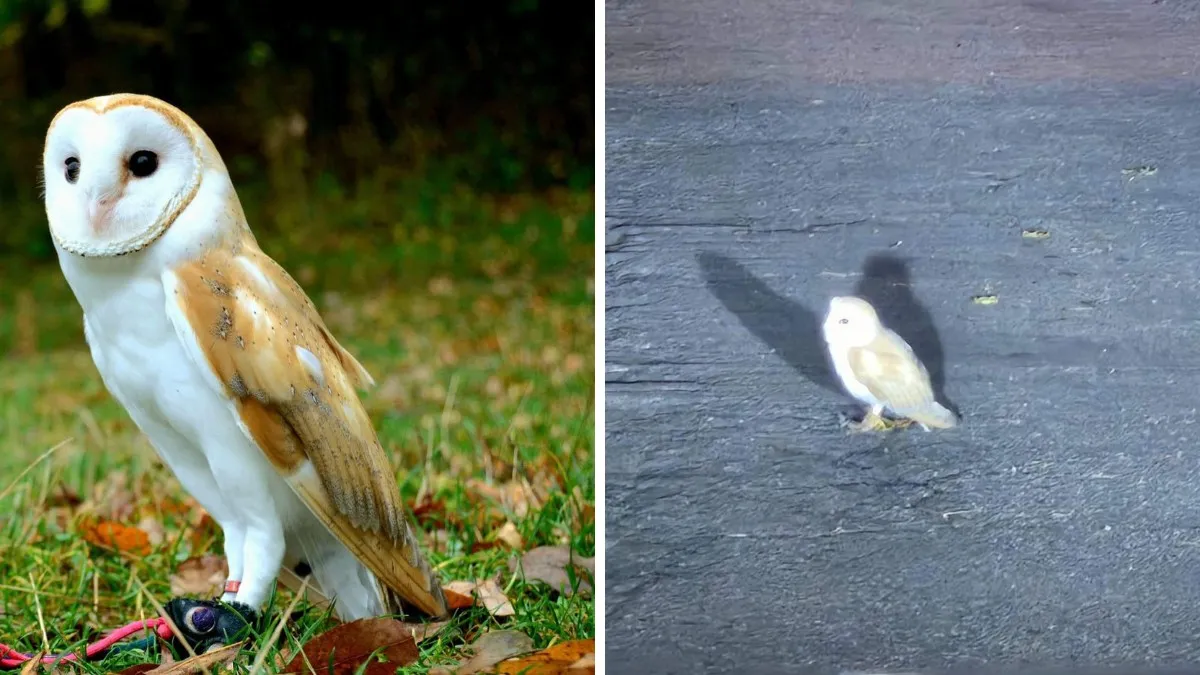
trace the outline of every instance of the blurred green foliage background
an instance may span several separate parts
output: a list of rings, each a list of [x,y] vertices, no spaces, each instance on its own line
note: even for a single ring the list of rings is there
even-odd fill
[[[270,241],[274,232],[293,233],[318,224],[318,231],[371,237],[372,247],[403,244],[423,227],[462,235],[463,227],[484,226],[481,200],[519,202],[536,193],[561,202],[570,193],[590,192],[593,180],[593,16],[590,5],[523,0],[487,2],[246,2],[238,0],[0,0],[0,214],[0,256],[17,254],[25,260],[53,258],[37,184],[42,143],[48,121],[64,104],[95,95],[124,91],[156,95],[184,109],[209,133],[227,162],[256,232]],[[591,237],[591,227],[581,227],[578,237]],[[313,204],[338,204],[326,213]]]

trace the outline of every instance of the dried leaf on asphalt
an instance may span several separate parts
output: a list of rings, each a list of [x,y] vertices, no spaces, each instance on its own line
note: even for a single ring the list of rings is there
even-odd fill
[[[519,558],[511,558],[508,565],[511,571],[524,577],[526,581],[539,581],[547,584],[557,591],[565,595],[571,595],[573,591],[567,568],[572,565],[575,569],[575,576],[578,581],[578,591],[589,591],[592,587],[589,578],[594,577],[594,558],[580,556],[575,554],[566,546],[543,546],[532,549]]]
[[[474,596],[480,605],[485,607],[492,616],[499,617],[511,616],[516,613],[510,602],[494,579],[480,579],[475,581],[456,581],[448,583],[445,588],[457,594],[465,596]]]
[[[563,642],[529,655],[503,661],[497,665],[495,672],[504,675],[582,675],[589,667],[594,673],[594,655],[595,647],[593,638]],[[586,661],[590,657],[592,661]]]
[[[533,651],[534,647],[532,639],[520,632],[509,630],[484,632],[468,649],[472,655],[456,667],[431,669],[431,675],[438,674],[469,675],[488,671],[498,663],[508,658]]]
[[[221,593],[228,574],[227,560],[222,556],[214,555],[205,555],[191,558],[180,563],[169,579],[172,596],[190,595],[206,598],[215,597]]]
[[[282,672],[287,673],[309,673],[309,664],[320,673],[331,675],[353,675],[364,663],[363,675],[393,675],[397,668],[415,663],[420,655],[410,629],[402,622],[389,618],[359,619],[343,624],[315,637],[303,646]]]

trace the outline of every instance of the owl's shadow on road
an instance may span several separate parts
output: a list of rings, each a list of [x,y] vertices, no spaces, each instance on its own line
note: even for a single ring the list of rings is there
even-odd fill
[[[821,387],[846,397],[828,359],[821,331],[824,309],[815,312],[797,301],[779,294],[732,258],[709,252],[697,253],[697,261],[708,289],[751,333],[781,356],[799,374]],[[900,257],[886,253],[876,253],[867,258],[853,293],[868,300],[877,310],[883,323],[905,339],[928,370],[933,388],[938,400],[958,415],[959,409],[946,397],[944,352],[940,338],[930,313],[913,293],[908,263]]]

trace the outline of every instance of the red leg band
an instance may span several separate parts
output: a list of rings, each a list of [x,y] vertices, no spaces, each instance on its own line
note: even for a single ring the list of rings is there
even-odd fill
[[[232,593],[236,594],[240,587],[240,581],[231,580],[226,582],[224,588],[224,592],[228,593]]]

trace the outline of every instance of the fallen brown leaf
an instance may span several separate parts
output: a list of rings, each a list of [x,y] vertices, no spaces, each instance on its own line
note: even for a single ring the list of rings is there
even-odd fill
[[[575,555],[567,546],[541,546],[526,552],[519,560],[515,557],[510,559],[508,565],[512,572],[522,575],[526,581],[539,581],[547,584],[560,593],[570,596],[573,592],[567,570],[568,565],[577,568],[576,575],[579,591],[586,591],[592,588],[588,576],[594,577],[594,559]],[[586,575],[579,573],[578,568],[588,571]]]
[[[149,542],[152,546],[158,546],[164,542],[166,534],[165,529],[161,522],[153,516],[147,515],[140,520],[137,527],[147,534]]]
[[[415,663],[419,657],[416,641],[407,626],[402,622],[392,619],[379,618],[375,619],[362,619],[343,624],[317,636],[304,645],[282,672],[287,673],[309,673],[309,664],[320,672],[329,675],[349,675],[357,672],[358,668],[364,664],[363,675],[393,675],[397,668]]]
[[[513,607],[495,580],[491,579],[481,579],[474,581],[452,581],[444,587],[463,596],[474,596],[479,604],[483,605],[492,616],[499,617],[511,616],[516,613]]]
[[[504,675],[563,675],[572,671],[577,672],[590,666],[586,662],[582,665],[576,665],[585,658],[592,657],[591,667],[594,672],[594,639],[586,639],[563,642],[536,653],[518,658],[506,660],[497,665],[495,672]]]
[[[507,510],[511,511],[516,517],[521,518],[541,506],[541,500],[532,488],[519,480],[506,482],[498,485],[490,482],[472,478],[467,481],[466,488],[480,497],[497,503]]]
[[[169,580],[172,596],[192,595],[204,598],[211,598],[220,595],[228,574],[228,566],[225,557],[211,554],[188,559],[179,564]]]
[[[477,540],[471,544],[469,550],[471,554],[480,553],[478,552],[499,548],[501,544],[495,541],[489,541]]]
[[[100,521],[84,525],[83,534],[84,539],[95,546],[120,552],[144,556],[151,552],[150,539],[146,532],[138,528],[111,521]]]
[[[570,665],[567,671],[568,675],[578,672],[586,672],[595,674],[595,653],[589,653]]]
[[[426,496],[415,505],[412,510],[413,518],[426,529],[444,527],[452,523],[444,501]]]
[[[452,611],[468,609],[474,606],[475,600],[469,591],[465,593],[461,593],[455,590],[449,585],[443,587],[443,591],[447,604],[448,610]]]
[[[519,551],[524,548],[524,543],[517,528],[513,522],[509,521],[496,533],[496,538],[504,543],[512,549]]]
[[[534,647],[532,639],[521,632],[510,630],[484,632],[471,646],[472,656],[458,665],[452,672],[456,675],[469,675],[486,671],[505,659],[532,651]]]
[[[475,594],[492,616],[499,617],[512,616],[515,611],[510,601],[504,594],[498,583],[492,579],[481,580],[475,589]]]
[[[145,675],[181,675],[203,671],[214,666],[231,662],[238,654],[244,642],[239,642],[181,660],[164,664],[152,670],[145,671]]]
[[[136,497],[128,485],[128,477],[122,472],[113,472],[93,487],[91,498],[85,501],[78,507],[79,511],[96,514],[99,518],[115,521],[128,521],[134,516]]]
[[[20,667],[19,675],[31,675],[37,671],[41,665],[41,661],[45,654],[44,652],[39,652],[32,655],[33,656]]]

